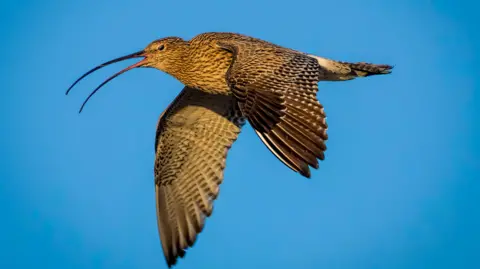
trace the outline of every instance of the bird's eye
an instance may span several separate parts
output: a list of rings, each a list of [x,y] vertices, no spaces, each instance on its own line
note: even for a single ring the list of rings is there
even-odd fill
[[[163,44],[159,46],[158,50],[162,51],[163,49],[164,51],[165,46]]]

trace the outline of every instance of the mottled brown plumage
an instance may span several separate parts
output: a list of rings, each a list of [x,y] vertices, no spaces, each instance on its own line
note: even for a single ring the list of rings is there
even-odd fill
[[[183,256],[186,248],[193,245],[197,234],[203,229],[205,217],[212,213],[213,205],[213,200],[217,197],[222,180],[228,150],[236,139],[244,122],[243,118],[236,107],[234,97],[227,95],[214,95],[186,87],[161,116],[157,128],[155,147],[156,155],[154,171],[158,224],[164,253],[169,264],[173,264],[178,256]]]
[[[326,147],[327,131],[326,115],[316,96],[319,81],[340,81],[380,74],[389,74],[392,67],[388,65],[340,62],[308,54],[276,45],[266,41],[235,33],[203,33],[188,41],[175,37],[162,38],[151,43],[143,50],[105,63],[91,70],[75,82],[72,87],[85,76],[106,65],[126,59],[144,57],[141,61],[121,71],[108,79],[92,92],[82,107],[95,92],[107,82],[126,71],[136,67],[149,67],[158,69],[173,76],[185,85],[183,91],[161,115],[158,123],[155,142],[155,166],[154,170],[158,225],[163,250],[168,266],[174,265],[179,257],[183,257],[187,248],[194,244],[197,236],[203,229],[206,217],[210,215],[221,184],[228,150],[233,144],[246,120],[250,123],[259,137],[274,155],[289,168],[307,177],[311,176],[310,167],[319,168],[318,160],[324,160]]]

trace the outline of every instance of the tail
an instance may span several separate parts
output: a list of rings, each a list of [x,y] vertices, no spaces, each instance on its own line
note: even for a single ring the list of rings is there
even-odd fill
[[[351,74],[357,77],[365,77],[374,75],[378,75],[389,74],[392,72],[393,66],[388,65],[384,64],[374,64],[362,62],[356,63],[339,62],[342,64],[344,64],[348,66],[351,70],[353,74]]]
[[[336,61],[321,57],[313,55],[308,55],[317,60],[318,64],[323,68],[322,76],[321,76],[320,80],[336,81],[349,80],[359,77],[366,77],[374,75],[380,75],[389,74],[392,72],[393,66],[384,64],[376,64],[361,62],[355,63]]]

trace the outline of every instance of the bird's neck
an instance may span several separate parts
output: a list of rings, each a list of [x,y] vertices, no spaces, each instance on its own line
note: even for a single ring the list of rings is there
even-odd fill
[[[195,47],[191,47],[185,51],[183,56],[182,54],[183,64],[176,70],[176,75],[174,75],[177,79],[187,86],[201,90],[208,93],[225,94],[230,94],[230,90],[226,81],[226,73],[230,64],[233,56],[228,52],[211,47],[203,47],[199,49]]]

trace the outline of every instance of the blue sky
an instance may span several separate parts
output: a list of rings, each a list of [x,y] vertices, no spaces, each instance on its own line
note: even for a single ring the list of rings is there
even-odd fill
[[[392,75],[335,83],[320,83],[319,99],[326,106],[329,128],[326,159],[308,181],[285,167],[263,146],[248,124],[229,154],[224,182],[213,214],[196,244],[180,262],[177,268],[337,268],[341,269],[412,268],[480,268],[478,253],[480,246],[480,143],[475,138],[480,136],[479,54],[478,1],[373,1],[250,1],[92,1],[24,1],[0,1],[1,70],[0,110],[1,130],[0,203],[0,268],[166,268],[156,228],[153,182],[154,134],[157,117],[181,90],[182,85],[170,76],[151,69],[134,70],[109,83],[91,100],[82,114],[76,114],[83,100],[102,80],[130,63],[123,63],[105,68],[84,81],[67,97],[63,93],[77,77],[90,68],[109,59],[137,51],[156,38],[173,35],[188,39],[199,33],[209,31],[234,31],[258,37],[302,51],[345,61],[364,61],[396,65]]]

